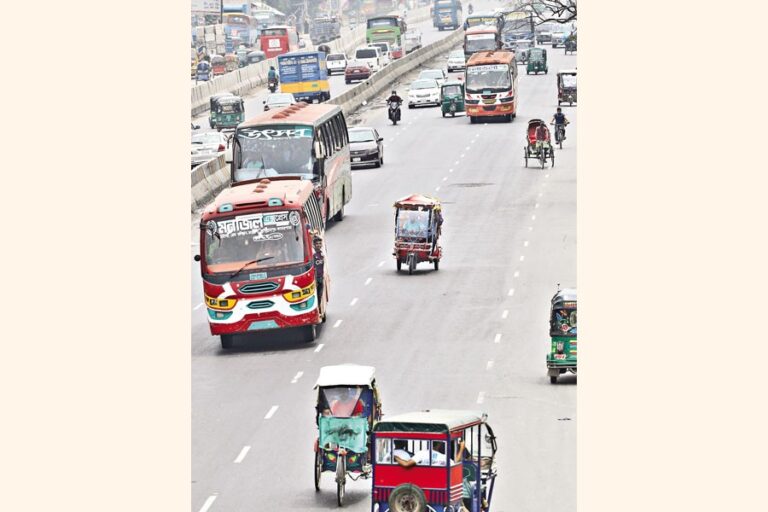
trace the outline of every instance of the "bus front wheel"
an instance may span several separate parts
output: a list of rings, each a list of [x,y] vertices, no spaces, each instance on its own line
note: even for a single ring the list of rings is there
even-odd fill
[[[222,334],[220,337],[221,345],[222,349],[231,349],[233,344],[233,340],[234,336],[229,334]]]

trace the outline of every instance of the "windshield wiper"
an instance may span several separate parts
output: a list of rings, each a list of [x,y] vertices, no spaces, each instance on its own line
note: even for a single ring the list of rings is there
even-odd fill
[[[274,256],[269,256],[267,257],[261,258],[250,261],[245,264],[239,269],[230,275],[229,274],[229,279],[233,278],[241,272],[247,267],[252,264],[259,263],[264,261],[269,260],[274,258]]]

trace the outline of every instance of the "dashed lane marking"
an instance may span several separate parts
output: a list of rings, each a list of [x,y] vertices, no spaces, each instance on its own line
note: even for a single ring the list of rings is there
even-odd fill
[[[519,277],[519,271],[515,271],[513,275],[514,279],[515,278]]]
[[[520,259],[521,262],[524,261],[525,257],[526,256],[522,255],[521,254]]]
[[[369,285],[372,281],[372,278],[370,277],[368,277],[365,282],[364,285],[365,286]]]
[[[354,297],[350,303],[350,306],[354,306],[357,303],[358,299],[356,296],[355,299]]]
[[[267,413],[264,418],[265,419],[269,419],[273,417],[279,406],[277,405],[273,405]]]
[[[477,404],[482,404],[484,401],[485,396],[485,392],[482,391],[478,393]]]
[[[339,319],[334,323],[333,328],[337,328],[341,325],[343,321],[342,319]]]
[[[502,313],[501,317],[502,319],[506,319],[508,316],[509,312],[508,310],[504,310]]]
[[[314,351],[316,353],[320,352],[324,346],[324,344],[320,343]]]
[[[525,240],[523,245],[525,246],[523,247],[528,247],[529,243],[529,241]]]
[[[193,310],[197,310],[203,306],[205,304],[201,303],[197,305],[193,308]]]
[[[494,361],[492,360],[491,360],[487,362],[486,366],[486,370],[490,370],[494,365]]]
[[[241,463],[244,459],[251,447],[252,446],[244,446],[237,457],[234,461],[234,463]]]
[[[494,343],[498,344],[499,343],[500,343],[501,338],[502,334],[501,333],[497,333],[494,338]]]
[[[513,288],[511,288],[508,293],[508,296],[513,296],[515,291],[515,289]]]
[[[303,371],[299,371],[293,378],[291,381],[291,384],[296,383],[303,375]]]
[[[199,512],[207,512],[210,508],[215,500],[217,496],[215,495],[210,495],[206,500],[203,505],[200,509]]]

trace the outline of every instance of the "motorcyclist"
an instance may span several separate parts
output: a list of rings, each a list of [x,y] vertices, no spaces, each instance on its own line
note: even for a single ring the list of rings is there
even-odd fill
[[[275,66],[270,66],[268,73],[268,81],[277,81],[278,77],[277,73],[274,67]]]
[[[556,112],[553,116],[552,121],[551,119],[550,125],[555,125],[555,133],[558,128],[562,127],[563,133],[563,140],[565,140],[565,128],[569,123],[566,117],[562,112],[562,108],[558,107]]]
[[[469,3],[468,6],[468,14],[470,14],[470,16],[473,12],[473,7],[471,3]]]
[[[396,114],[398,121],[400,118],[400,112],[399,108],[404,100],[402,98],[398,96],[395,90],[392,90],[390,97],[386,100],[388,104],[395,102],[398,108],[398,110]]]

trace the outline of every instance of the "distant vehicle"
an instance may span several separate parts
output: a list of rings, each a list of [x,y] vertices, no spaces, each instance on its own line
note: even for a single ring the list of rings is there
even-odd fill
[[[558,46],[564,46],[565,42],[566,36],[565,32],[559,31],[561,32],[553,32],[551,39],[552,47],[552,48],[556,48]]]
[[[445,72],[441,69],[428,69],[421,71],[418,77],[420,79],[433,79],[440,85],[446,81],[447,77]]]
[[[296,103],[296,101],[293,94],[287,93],[273,93],[269,94],[265,100],[263,100],[264,107],[264,111],[266,111],[277,108],[292,105]]]
[[[266,60],[266,55],[263,51],[255,50],[247,53],[246,58],[247,64],[252,64],[260,62]]]
[[[441,31],[447,29],[456,29],[460,27],[462,23],[462,6],[460,0],[436,0],[433,5],[433,26],[437,28]]]
[[[355,53],[355,60],[368,66],[373,74],[382,68],[380,50],[376,47],[371,47],[367,46],[358,48]]]
[[[393,45],[402,43],[402,35],[407,33],[407,25],[401,16],[395,15],[385,15],[367,19],[366,40],[367,43],[382,42],[388,42]]]
[[[220,154],[224,153],[226,162],[232,162],[232,148],[228,141],[228,137],[220,132],[208,132],[206,133],[197,133],[192,135],[191,140],[191,166],[194,167],[215,158]]]
[[[292,52],[278,56],[278,72],[280,79],[280,91],[284,93],[291,93],[297,101],[306,101],[310,103],[315,101],[319,103],[330,99],[331,95],[324,52],[305,51],[303,52]]]
[[[390,43],[385,42],[376,42],[368,44],[369,46],[378,48],[380,52],[382,67],[384,67],[390,64],[392,60]]]
[[[371,165],[377,168],[383,165],[383,139],[379,134],[375,128],[358,126],[354,128],[349,129],[350,151],[352,168]]]
[[[471,57],[473,53],[492,51],[498,50],[502,48],[502,44],[499,32],[496,28],[488,26],[478,26],[469,28],[465,33],[464,42],[464,53],[467,58]]]
[[[345,71],[345,83],[349,85],[352,81],[359,80],[364,80],[370,78],[372,72],[366,63],[353,60],[348,62]]]
[[[255,20],[250,16],[241,12],[224,12],[223,16],[224,32],[232,38],[237,38],[245,45],[250,47],[256,44],[257,39],[258,27]]]
[[[408,107],[413,108],[419,105],[429,105],[440,106],[440,87],[436,80],[429,78],[431,79],[416,79],[411,85],[408,92]]]
[[[536,39],[538,44],[551,43],[552,39],[552,32],[548,30],[542,30],[536,34]]]
[[[241,97],[227,93],[215,94],[210,97],[209,120],[209,124],[210,128],[220,131],[223,129],[234,129],[238,124],[244,120],[244,103]]]
[[[325,17],[323,18],[317,18],[312,21],[310,25],[310,37],[312,44],[316,45],[323,43],[332,41],[340,37],[341,29],[341,23],[336,17]]]
[[[262,51],[265,53],[267,58],[271,58],[289,52],[298,50],[299,46],[299,38],[295,28],[287,26],[274,26],[262,30],[259,38]]]
[[[222,75],[226,73],[226,61],[223,55],[213,55],[211,58],[212,73],[214,77]]]
[[[467,16],[464,23],[464,29],[467,30],[472,27],[485,26],[489,26],[497,29],[499,33],[503,30],[504,22],[504,18],[502,14],[497,12],[476,12],[471,15]]]
[[[421,32],[417,31],[408,31],[403,38],[404,50],[406,54],[410,53],[413,51],[422,47],[422,36]]]
[[[343,74],[347,66],[348,61],[346,55],[342,53],[330,53],[326,58],[326,65],[329,76],[335,72],[340,72]]]
[[[448,55],[447,66],[447,71],[449,72],[461,70],[465,69],[466,65],[466,61],[465,56],[463,50],[454,50]]]

